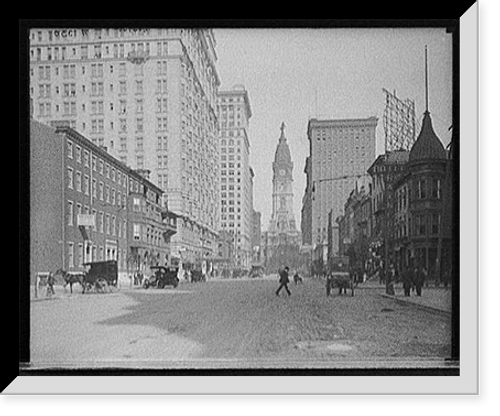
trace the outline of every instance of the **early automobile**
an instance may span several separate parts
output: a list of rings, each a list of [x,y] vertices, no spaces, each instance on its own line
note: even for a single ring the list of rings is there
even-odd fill
[[[326,278],[326,292],[327,296],[329,296],[333,288],[337,287],[339,290],[339,294],[342,294],[342,291],[347,294],[347,289],[351,289],[351,296],[354,296],[354,279],[349,267],[349,257],[343,256],[332,258],[330,262],[329,272]]]
[[[143,288],[155,287],[161,289],[162,289],[166,286],[173,286],[175,289],[179,283],[178,272],[178,268],[174,267],[156,266],[151,266],[150,268],[154,275],[144,279]]]

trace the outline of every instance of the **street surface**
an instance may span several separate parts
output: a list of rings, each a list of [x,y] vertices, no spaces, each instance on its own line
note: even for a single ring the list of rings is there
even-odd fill
[[[441,366],[450,354],[451,317],[449,313],[431,310],[383,296],[384,288],[360,286],[353,296],[336,294],[327,298],[323,280],[305,279],[303,285],[290,284],[291,298],[283,290],[278,298],[274,293],[279,285],[275,276],[267,279],[214,280],[202,283],[182,283],[176,288],[157,289],[125,288],[104,294],[94,293],[82,294],[78,285],[73,288],[73,295],[58,286],[55,298],[32,300],[31,305],[31,359],[34,366],[89,367],[121,366],[125,367],[182,368],[317,368],[401,366]]]

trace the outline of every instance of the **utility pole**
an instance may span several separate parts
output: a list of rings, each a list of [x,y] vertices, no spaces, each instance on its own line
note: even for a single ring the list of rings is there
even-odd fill
[[[390,220],[392,220],[392,186],[385,180],[384,201],[385,206],[384,209],[385,213],[384,214],[384,270],[386,285],[386,294],[391,295],[395,295],[394,286],[395,283],[392,279],[389,268],[389,242],[391,239],[390,232],[389,230],[393,228],[390,225]]]

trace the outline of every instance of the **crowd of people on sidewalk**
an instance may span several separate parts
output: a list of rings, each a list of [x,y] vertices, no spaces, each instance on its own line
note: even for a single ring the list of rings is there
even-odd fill
[[[409,297],[413,291],[418,296],[422,296],[422,290],[424,286],[429,287],[429,281],[433,278],[435,286],[439,286],[440,283],[443,283],[446,289],[450,283],[450,270],[444,270],[443,275],[438,278],[429,273],[425,267],[417,263],[416,265],[411,264],[407,267],[403,267],[401,271],[396,268],[394,265],[390,263],[387,274],[382,267],[378,272],[379,281],[381,284],[385,283],[388,288],[388,294],[395,295],[394,288],[395,284],[402,283],[404,296]]]

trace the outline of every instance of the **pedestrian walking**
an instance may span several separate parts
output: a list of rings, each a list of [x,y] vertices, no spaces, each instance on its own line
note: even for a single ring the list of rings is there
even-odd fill
[[[417,296],[421,296],[422,290],[423,285],[425,280],[425,272],[424,268],[420,267],[419,267],[415,269],[414,274],[414,283]]]
[[[280,278],[279,281],[280,285],[276,292],[276,296],[279,296],[279,293],[283,287],[285,289],[289,296],[291,295],[290,291],[288,287],[289,280],[289,276],[288,274],[289,270],[288,266],[285,266],[279,273]]]
[[[409,266],[403,270],[402,276],[403,284],[404,296],[405,296],[409,297],[410,295],[411,289],[413,285],[413,281],[412,274],[413,276],[412,270]]]
[[[293,278],[294,280],[295,285],[301,284],[303,281],[298,272],[297,270],[296,273],[295,273]]]
[[[395,291],[394,287],[397,280],[397,275],[396,270],[393,264],[391,263],[385,275],[386,285],[386,293],[390,295],[395,295]]]
[[[50,271],[47,280],[47,294],[50,295],[55,295],[54,285],[55,283],[55,279],[53,274]]]

